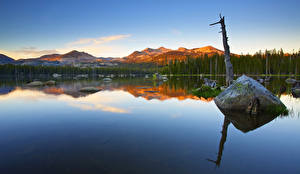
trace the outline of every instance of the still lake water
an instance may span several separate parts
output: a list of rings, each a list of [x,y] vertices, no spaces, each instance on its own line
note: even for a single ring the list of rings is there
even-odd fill
[[[300,174],[300,99],[295,98],[287,91],[280,96],[281,101],[287,106],[290,111],[289,115],[276,117],[259,124],[245,116],[242,121],[226,118],[215,104],[212,98],[207,99],[195,97],[188,91],[200,86],[202,81],[199,77],[195,78],[184,77],[171,79],[166,82],[158,82],[142,78],[126,79],[114,79],[109,83],[105,83],[101,79],[81,80],[58,80],[58,84],[54,86],[34,88],[26,87],[26,80],[0,79],[0,174],[29,173],[75,173],[92,174],[107,173],[120,174],[147,173],[151,174],[180,173],[188,174],[201,173],[242,173],[246,174],[269,173],[279,173]],[[273,77],[270,83],[263,84],[275,94],[281,86],[285,84],[284,79]],[[92,94],[80,93],[79,89],[85,86],[102,87],[102,91]],[[219,83],[223,83],[224,79],[218,78]]]

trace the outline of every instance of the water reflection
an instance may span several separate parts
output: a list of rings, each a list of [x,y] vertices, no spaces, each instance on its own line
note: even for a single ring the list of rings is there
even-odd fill
[[[225,143],[227,138],[228,126],[232,123],[236,129],[237,129],[245,133],[252,131],[267,124],[276,118],[280,116],[284,116],[281,114],[277,115],[271,114],[260,113],[256,115],[252,115],[245,113],[237,112],[225,111],[219,108],[219,110],[223,113],[224,117],[223,125],[222,127],[221,136],[217,158],[216,160],[206,159],[209,161],[215,163],[218,168],[220,166],[223,152]]]
[[[202,82],[199,78],[172,79],[164,83],[150,80],[135,78],[137,79],[115,79],[110,83],[103,83],[101,79],[83,80],[59,80],[55,86],[31,87],[26,86],[26,81],[1,81],[0,88],[0,100],[2,113],[0,127],[2,133],[0,145],[2,150],[0,160],[4,161],[0,167],[14,166],[21,166],[21,164],[16,164],[16,160],[25,161],[23,168],[33,164],[33,159],[39,163],[39,167],[49,163],[56,174],[60,166],[68,165],[66,161],[71,161],[76,158],[82,160],[68,164],[72,172],[79,168],[96,173],[98,167],[104,169],[109,173],[121,173],[126,170],[130,173],[168,173],[194,173],[199,170],[205,173],[212,173],[210,162],[219,167],[219,173],[235,173],[236,165],[241,158],[254,166],[260,161],[259,155],[265,146],[270,152],[266,158],[271,159],[281,145],[275,144],[270,139],[278,135],[283,142],[294,141],[283,145],[293,147],[290,152],[288,147],[281,159],[282,164],[289,167],[284,161],[291,158],[289,153],[298,149],[299,142],[296,137],[299,127],[296,120],[290,120],[299,117],[300,100],[292,97],[289,92],[289,87],[280,97],[283,103],[292,111],[287,118],[268,115],[261,115],[253,116],[219,112],[212,98],[207,99],[195,97],[190,93],[191,89],[199,87]],[[98,87],[104,90],[93,94],[80,92],[80,88],[88,86]],[[281,122],[271,129],[268,125],[272,125],[274,119]],[[276,84],[272,85],[272,81],[266,85],[277,90]],[[262,128],[270,128],[263,131],[252,131]],[[212,158],[210,154],[217,151],[217,155]],[[288,135],[283,133],[286,126],[288,131]],[[270,167],[276,171],[277,164]],[[256,149],[256,144],[263,145]],[[256,160],[248,161],[248,157]],[[273,141],[278,143],[278,138]],[[26,155],[20,155],[25,151]],[[235,156],[239,154],[239,160]],[[262,168],[256,167],[257,171]],[[294,130],[290,131],[291,126]],[[58,158],[62,160],[57,162]]]
[[[39,91],[46,94],[58,96],[62,95],[66,95],[76,99],[77,98],[87,97],[94,94],[81,92],[80,89],[84,87],[94,87],[101,88],[103,94],[103,91],[123,91],[130,94],[135,97],[140,97],[148,100],[152,100],[154,99],[162,101],[173,99],[182,100],[190,99],[195,100],[200,100],[205,102],[209,102],[213,101],[213,98],[206,98],[194,96],[191,92],[191,90],[201,86],[203,82],[200,77],[171,77],[169,81],[163,82],[154,81],[142,78],[126,79],[127,78],[115,79],[111,83],[106,83],[99,79],[89,79],[83,80],[63,79],[59,80],[55,86],[30,87],[25,85],[29,80],[5,80],[1,79],[0,90],[0,96],[8,94],[17,90],[24,90]],[[300,99],[294,99],[291,94],[290,86],[285,84],[284,79],[275,78],[270,82],[264,84],[264,85],[283,100],[287,102],[293,101],[294,103],[288,103],[287,106],[293,106],[300,104],[294,102]],[[80,105],[81,108],[88,109],[102,108],[102,105],[97,104],[97,99],[93,104],[87,105]],[[237,123],[233,122],[236,127],[244,132],[252,129],[256,126],[253,125],[249,127],[241,127],[238,123],[242,122],[247,120],[239,120]],[[220,84],[224,83],[224,77],[214,77],[218,82]],[[289,110],[293,110],[292,115],[299,115],[299,110],[290,107]],[[241,118],[238,116],[231,116],[229,117],[235,120]],[[286,86],[284,92],[277,86]],[[79,104],[71,104],[75,106],[79,106]],[[121,95],[115,98],[120,98]]]
[[[227,138],[227,133],[229,124],[231,123],[230,120],[228,120],[225,116],[224,119],[221,133],[222,135],[220,140],[218,153],[217,158],[216,160],[208,159],[207,160],[216,164],[217,167],[219,167],[221,163],[222,157],[223,152],[225,143]]]

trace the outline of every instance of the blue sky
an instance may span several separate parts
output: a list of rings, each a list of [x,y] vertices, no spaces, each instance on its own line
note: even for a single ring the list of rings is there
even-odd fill
[[[287,52],[297,51],[300,47],[300,15],[298,11],[300,0],[250,0],[246,1],[230,0],[200,1],[186,0],[182,1],[174,0],[170,1],[166,0],[106,0],[74,0],[70,1],[62,0],[0,0],[0,53],[4,53],[15,58],[37,57],[43,54],[56,53],[64,53],[75,49],[88,52],[96,56],[125,56],[136,50],[141,50],[147,47],[157,48],[161,46],[174,49],[181,47],[194,48],[209,45],[222,49],[221,35],[219,33],[220,27],[209,27],[209,24],[217,21],[219,12],[225,15],[231,49],[233,53],[254,53],[259,50],[283,48]]]

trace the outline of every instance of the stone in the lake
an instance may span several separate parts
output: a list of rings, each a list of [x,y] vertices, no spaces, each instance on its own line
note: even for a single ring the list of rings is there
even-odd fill
[[[110,78],[104,78],[103,81],[108,82],[112,81],[112,79]]]
[[[243,111],[243,112],[247,111],[254,114],[258,112],[271,113],[275,113],[283,111],[286,109],[285,105],[281,102],[279,98],[274,95],[262,85],[255,80],[244,75],[239,77],[236,81],[225,90],[217,96],[214,100],[216,104],[221,110],[230,111]]]
[[[259,83],[263,83],[264,81],[264,79],[260,78],[257,80]]]
[[[271,78],[271,76],[267,77],[265,77],[264,81],[267,82],[269,82]]]
[[[156,93],[160,91],[156,91],[150,90],[148,91],[143,91],[145,92],[152,93]]]
[[[296,80],[291,78],[289,78],[285,80],[287,82],[285,83],[292,84],[296,83]]]
[[[293,97],[298,98],[300,97],[300,88],[299,87],[295,87],[291,89]]]
[[[61,77],[61,75],[56,73],[55,72],[52,76],[55,78]]]
[[[45,82],[45,85],[51,86],[49,85],[55,85],[57,83],[53,80],[48,80],[50,81]]]
[[[212,88],[215,88],[217,85],[215,80],[211,80],[211,79],[204,78],[204,85]]]
[[[221,86],[220,89],[222,91],[223,91],[227,88],[225,86]]]
[[[166,81],[168,80],[167,76],[163,75],[161,76],[161,80]]]
[[[30,87],[38,86],[42,86],[45,84],[43,82],[39,81],[35,81],[28,83],[27,86],[32,86]]]
[[[140,87],[135,87],[138,89],[151,89],[153,87],[147,86],[144,86]]]
[[[77,78],[88,78],[88,74],[80,74],[75,77]]]
[[[96,87],[84,87],[80,89],[80,92],[94,93],[99,91],[102,90]]]

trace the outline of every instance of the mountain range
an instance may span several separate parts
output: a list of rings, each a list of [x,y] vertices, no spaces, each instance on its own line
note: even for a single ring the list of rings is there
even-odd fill
[[[14,63],[12,62],[16,61],[14,59],[7,56],[3,54],[0,54],[0,64]]]
[[[210,56],[216,54],[224,54],[224,52],[211,46],[207,46],[205,47],[190,49],[185,48],[181,47],[176,50],[169,49],[162,47],[161,47],[157,49],[147,48],[141,51],[136,51],[124,58],[125,62],[132,63],[161,63],[167,60],[168,61],[177,59],[178,60],[183,60],[187,58],[187,56],[194,58],[201,56],[206,54],[206,55]]]
[[[5,64],[9,63],[25,65],[68,65],[91,64],[112,65],[120,63],[161,63],[166,61],[175,60],[185,60],[188,56],[194,58],[207,54],[206,55],[210,56],[216,54],[224,54],[224,52],[218,49],[211,46],[207,46],[199,48],[189,49],[181,47],[176,50],[174,50],[162,47],[155,49],[151,48],[147,48],[141,51],[136,51],[129,55],[125,57],[119,58],[112,58],[96,57],[92,55],[87,53],[74,50],[65,54],[56,54],[44,55],[40,57],[36,58],[31,58],[15,60],[7,56],[0,54],[0,64]]]

